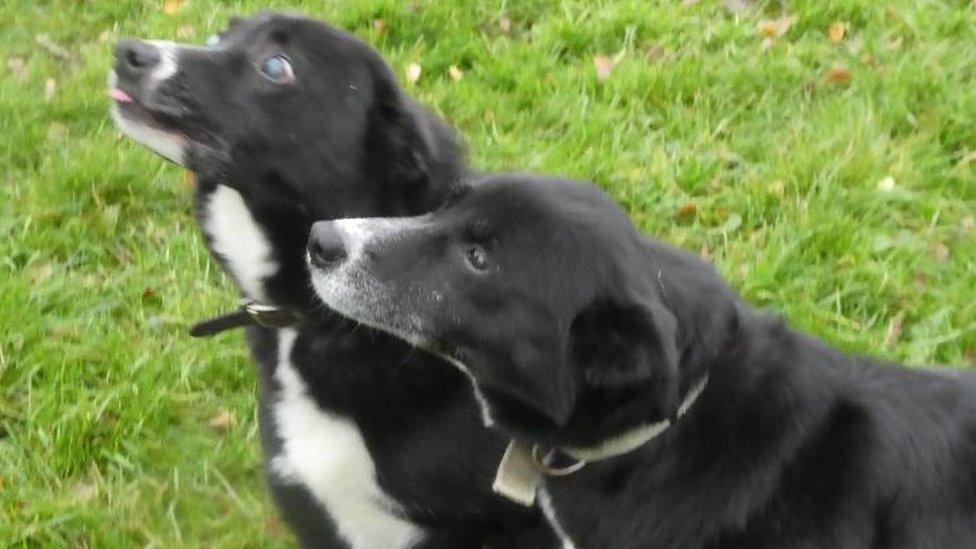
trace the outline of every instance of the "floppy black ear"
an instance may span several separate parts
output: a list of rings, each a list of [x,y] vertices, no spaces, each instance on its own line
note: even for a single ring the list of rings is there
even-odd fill
[[[676,412],[678,405],[679,377],[678,373],[677,324],[675,317],[662,305],[622,305],[604,302],[593,304],[578,314],[571,327],[570,357],[586,384],[592,387],[621,388],[637,385],[651,385],[654,401],[663,415],[670,417]]]
[[[378,76],[376,104],[378,117],[376,129],[382,134],[389,157],[383,160],[394,162],[398,180],[407,183],[413,183],[427,181],[438,160],[447,153],[456,154],[457,144],[451,130],[418,104],[404,94],[388,71],[381,71]]]
[[[476,382],[489,403],[492,413],[500,423],[519,425],[530,430],[542,429],[564,425],[568,420],[575,406],[576,384],[571,366],[560,349],[540,340],[527,339],[513,344],[500,354],[506,359],[490,358],[475,361],[472,371]]]

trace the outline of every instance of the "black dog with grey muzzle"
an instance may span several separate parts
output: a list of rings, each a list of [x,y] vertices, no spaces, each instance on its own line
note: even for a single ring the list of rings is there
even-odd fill
[[[338,220],[314,224],[307,246],[314,288],[328,307],[446,358],[471,378],[485,422],[514,440],[496,481],[497,490],[528,503],[538,493],[556,530],[577,548],[975,547],[976,538],[976,384],[970,374],[913,370],[839,352],[750,308],[699,258],[641,235],[618,206],[593,185],[544,177],[508,175],[490,177],[455,195],[444,209],[415,218]]]

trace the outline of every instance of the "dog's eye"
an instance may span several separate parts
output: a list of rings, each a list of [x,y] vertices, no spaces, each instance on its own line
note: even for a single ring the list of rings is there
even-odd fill
[[[480,246],[474,245],[467,248],[465,253],[468,264],[476,271],[486,271],[489,267],[489,261],[487,252]]]
[[[270,80],[276,83],[287,83],[294,80],[294,74],[290,63],[287,58],[281,55],[275,55],[264,60],[260,66],[260,70],[263,75]]]
[[[206,39],[205,44],[207,46],[216,46],[221,40],[220,34],[212,34]]]

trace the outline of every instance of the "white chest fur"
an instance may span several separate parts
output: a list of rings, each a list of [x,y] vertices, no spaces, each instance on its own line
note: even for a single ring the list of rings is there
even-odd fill
[[[206,205],[208,214],[204,222],[204,229],[211,239],[211,245],[214,251],[224,258],[228,269],[242,291],[247,297],[261,301],[266,301],[263,280],[276,272],[278,268],[273,256],[271,247],[264,232],[255,220],[240,194],[236,190],[224,185],[220,185],[212,192]]]
[[[272,472],[285,481],[300,483],[307,487],[333,519],[340,534],[354,549],[408,548],[421,537],[421,532],[412,524],[397,516],[394,503],[381,491],[375,480],[375,466],[357,426],[347,419],[324,412],[308,395],[306,386],[290,360],[291,353],[297,334],[294,329],[281,329],[279,333],[278,361],[275,376],[280,386],[279,398],[273,405],[278,435],[283,441],[281,453],[272,459]]]

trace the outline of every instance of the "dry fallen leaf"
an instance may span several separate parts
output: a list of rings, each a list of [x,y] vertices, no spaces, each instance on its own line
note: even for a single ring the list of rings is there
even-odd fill
[[[196,36],[196,30],[194,26],[188,25],[179,26],[176,32],[178,38],[185,40],[193,40]]]
[[[603,55],[596,55],[593,59],[595,69],[598,80],[602,82],[608,79],[612,71],[614,64],[613,58]]]
[[[882,192],[890,192],[895,189],[896,185],[894,178],[890,176],[887,176],[880,180],[877,185],[877,189]]]
[[[66,137],[68,132],[67,126],[61,122],[53,122],[48,126],[47,133],[47,139],[53,141],[59,141]]]
[[[976,367],[976,347],[969,347],[964,352],[964,356],[969,362],[971,366]],[[973,1],[976,2],[976,0]]]
[[[177,14],[181,9],[184,3],[184,0],[165,0],[163,10],[166,15],[172,16]]]
[[[844,65],[838,64],[828,69],[825,73],[824,78],[827,83],[836,84],[849,84],[852,78],[850,69]]]
[[[655,44],[645,49],[645,58],[649,61],[656,61],[663,58],[665,56],[666,52],[665,48],[659,44]]]
[[[682,205],[676,210],[675,217],[679,219],[683,219],[691,217],[695,215],[697,211],[697,206],[694,202],[689,202]]]
[[[20,80],[24,80],[27,76],[26,62],[24,58],[19,56],[14,56],[7,59],[7,67],[13,76]]]
[[[835,21],[828,27],[828,35],[831,42],[835,44],[841,43],[844,39],[846,32],[846,24],[839,21]]]
[[[418,82],[420,78],[422,73],[422,69],[420,65],[416,63],[410,63],[406,69],[406,75],[407,79],[410,83],[414,84]]]
[[[451,65],[448,69],[448,73],[451,79],[455,82],[461,80],[463,76],[463,72],[455,65]]]
[[[188,170],[183,172],[183,182],[186,187],[191,188],[196,188],[196,177],[194,172]]]
[[[498,25],[500,29],[504,34],[508,34],[511,32],[512,24],[511,20],[507,16],[503,16],[498,20]]]
[[[64,61],[70,61],[72,57],[71,53],[68,49],[53,41],[47,34],[38,34],[35,38],[35,43],[54,58]]]
[[[49,279],[54,273],[54,268],[52,264],[45,262],[32,265],[27,272],[28,278],[35,284],[43,282]]]
[[[220,412],[208,421],[208,426],[216,430],[224,432],[236,425],[237,421],[235,415],[231,412],[227,410],[221,410]]]
[[[49,102],[53,99],[55,94],[57,90],[57,83],[55,79],[51,78],[47,78],[45,81],[44,90],[44,101]]]
[[[79,504],[87,503],[97,495],[97,488],[91,483],[87,481],[80,481],[71,488],[71,498],[74,503]]]
[[[793,17],[784,16],[774,20],[761,20],[757,25],[757,29],[760,34],[767,38],[771,38],[780,37],[784,35],[788,32],[794,21]]]
[[[944,262],[948,261],[950,255],[950,251],[948,247],[945,243],[941,242],[936,242],[932,247],[932,254],[935,259],[940,262]]]
[[[927,277],[923,271],[915,271],[913,274],[913,283],[917,289],[925,289],[927,281]]]
[[[897,313],[891,320],[888,325],[884,342],[886,347],[891,347],[899,341],[903,331],[903,323],[905,315],[905,311],[903,310]]]
[[[383,19],[375,19],[372,24],[374,32],[380,35],[386,34],[388,28],[387,22]]]
[[[734,15],[744,15],[752,9],[755,0],[723,0],[723,5],[725,9]]]

